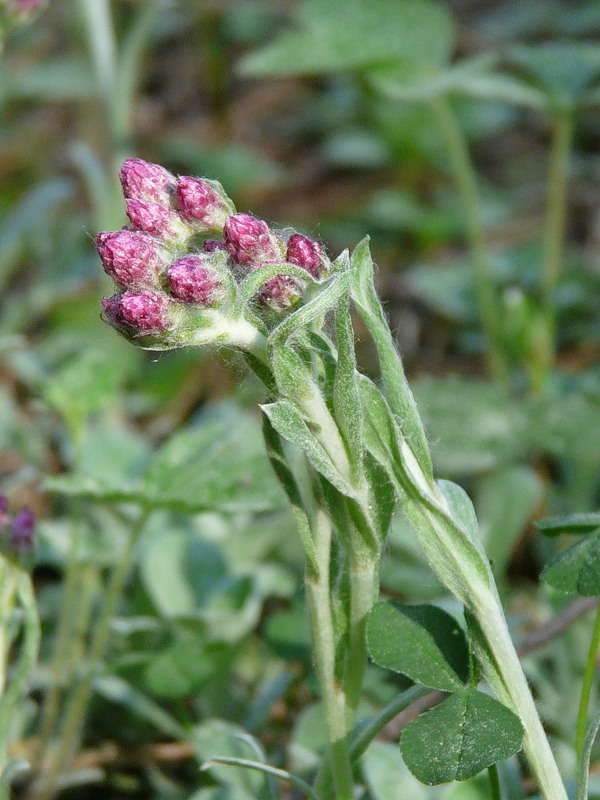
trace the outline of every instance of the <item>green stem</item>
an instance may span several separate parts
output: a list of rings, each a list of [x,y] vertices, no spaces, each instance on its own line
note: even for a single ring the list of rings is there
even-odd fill
[[[343,681],[343,688],[346,698],[348,727],[353,724],[360,699],[363,681],[367,660],[367,653],[365,629],[367,616],[375,601],[378,590],[378,564],[367,558],[364,563],[358,561],[354,553],[350,553],[350,603],[349,644]]]
[[[577,762],[576,800],[588,800],[589,768],[592,748],[600,725],[600,715],[598,715],[588,727]]]
[[[524,673],[510,635],[499,599],[489,590],[473,591],[473,611],[484,635],[489,652],[484,652],[479,648],[477,654],[484,667],[486,677],[501,701],[505,702],[520,717],[524,730],[523,748],[537,781],[541,795],[547,800],[568,800],[562,779],[540,719]]]
[[[576,752],[578,760],[580,756],[586,732],[588,710],[595,672],[600,641],[600,603],[596,611],[594,625],[583,678],[577,721],[576,732]]]
[[[39,800],[50,800],[55,791],[58,778],[72,756],[77,744],[79,734],[93,686],[93,680],[104,654],[110,633],[110,625],[117,608],[131,565],[136,545],[143,531],[149,512],[145,511],[141,513],[131,530],[125,551],[113,571],[108,584],[101,613],[95,628],[85,666],[67,707],[60,742],[47,774],[43,779],[41,788],[37,796]]]
[[[335,676],[335,634],[331,610],[330,573],[330,562],[332,527],[330,518],[323,508],[317,508],[314,515],[313,525],[319,570],[318,576],[308,571],[306,575],[306,588],[311,627],[315,664],[321,690],[328,737],[329,760],[334,782],[337,800],[354,800],[353,781],[349,753],[345,701],[345,696]]]
[[[488,774],[490,786],[490,792],[491,800],[502,800],[502,796],[497,766],[495,763],[488,768]]]
[[[432,691],[428,687],[420,686],[414,686],[399,695],[390,703],[374,718],[368,723],[360,728],[352,738],[350,750],[351,764],[356,763],[367,749],[370,744],[389,722],[419,699]],[[321,799],[325,800],[331,796],[331,785],[332,779],[330,766],[328,762],[324,761],[315,780],[314,785]]]
[[[540,281],[542,294],[542,304],[546,327],[540,360],[533,376],[534,388],[540,389],[554,363],[556,346],[556,289],[563,259],[566,224],[568,177],[574,126],[574,118],[572,112],[563,112],[555,114],[549,164],[547,201]]]
[[[465,219],[465,226],[474,272],[476,293],[481,325],[488,342],[488,365],[491,375],[498,378],[507,378],[507,368],[501,343],[500,315],[489,257],[486,246],[475,171],[470,156],[467,143],[448,100],[442,96],[431,100],[431,106],[436,117],[445,141],[458,190],[461,197]]]

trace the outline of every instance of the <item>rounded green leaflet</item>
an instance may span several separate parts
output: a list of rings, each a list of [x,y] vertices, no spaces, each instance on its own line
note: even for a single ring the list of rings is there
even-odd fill
[[[467,643],[463,632],[453,617],[441,609],[430,605],[406,605],[398,603],[377,603],[370,612],[367,623],[367,645],[371,659],[380,666],[403,674],[415,681],[429,687],[446,691],[453,691],[463,688],[469,676],[469,657]]]
[[[600,596],[600,528],[597,531],[587,536],[558,556],[545,567],[541,574],[542,579],[548,584],[559,591],[568,592],[590,597]]]
[[[508,758],[520,749],[523,735],[523,728],[517,716],[505,706],[487,695],[472,689],[459,691],[409,724],[402,735],[401,746],[402,755],[408,768],[417,779],[428,785],[436,785],[448,782],[467,780],[493,764]]]

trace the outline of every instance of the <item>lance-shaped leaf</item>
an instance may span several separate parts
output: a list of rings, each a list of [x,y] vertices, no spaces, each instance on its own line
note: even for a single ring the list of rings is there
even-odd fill
[[[371,659],[380,666],[403,674],[415,681],[429,687],[445,691],[454,691],[463,688],[468,679],[469,669],[469,656],[467,643],[463,632],[453,617],[441,609],[430,605],[409,605],[397,603],[377,603],[369,613],[366,632],[368,649]]]
[[[352,298],[371,335],[376,346],[387,397],[391,409],[397,420],[403,435],[413,451],[423,472],[428,477],[432,476],[431,460],[425,432],[411,391],[405,375],[402,361],[395,346],[385,315],[374,286],[373,277],[373,266],[367,237],[354,250],[351,261],[353,272],[351,291]]]
[[[600,596],[600,529],[583,539],[558,556],[545,567],[541,574],[542,579],[552,587],[564,592],[573,593],[591,597]]]
[[[339,471],[333,461],[312,432],[298,410],[290,401],[282,400],[261,406],[274,429],[284,438],[301,449],[313,467],[337,489],[343,494],[352,498],[355,494],[346,479]]]
[[[373,383],[363,376],[359,382],[365,411],[365,438],[370,452],[385,470],[403,503],[405,513],[418,536],[420,543],[434,570],[449,589],[464,603],[469,605],[472,599],[472,590],[477,582],[489,587],[490,577],[489,565],[472,530],[466,529],[458,506],[454,507],[449,497],[444,495],[437,486],[428,480],[402,437],[386,401]]]
[[[363,413],[358,385],[354,344],[354,333],[350,316],[347,297],[343,297],[337,306],[335,315],[338,355],[333,388],[333,405],[335,420],[346,445],[352,470],[356,478],[360,478],[362,471],[362,460],[364,448],[363,431]]]
[[[266,412],[263,416],[263,433],[268,457],[272,467],[290,502],[302,543],[306,552],[309,568],[315,575],[319,575],[319,567],[317,555],[308,518],[300,490],[293,473],[286,459],[280,436],[271,423]]]
[[[459,691],[409,724],[402,734],[401,749],[404,760],[412,774],[423,783],[433,785],[469,779],[488,767],[511,756],[521,748],[523,729],[519,718],[505,706],[487,695],[472,689]]]

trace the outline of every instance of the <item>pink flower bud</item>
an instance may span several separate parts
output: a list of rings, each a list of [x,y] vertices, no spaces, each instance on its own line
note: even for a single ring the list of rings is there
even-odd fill
[[[126,199],[147,201],[169,206],[175,190],[175,177],[162,166],[135,158],[125,160],[120,171],[120,178],[124,195]]]
[[[277,312],[281,312],[296,304],[302,294],[301,288],[296,280],[290,276],[278,275],[265,282],[257,296],[257,298],[261,304]]]
[[[23,508],[14,518],[11,525],[10,548],[15,554],[20,555],[29,553],[33,547],[35,527],[35,518],[30,508]]]
[[[232,214],[235,210],[230,200],[225,194],[221,186],[216,182],[186,176],[182,176],[177,179],[176,198],[177,206],[183,218],[192,224],[201,226],[205,230],[221,231],[228,216]]]
[[[265,222],[244,213],[238,213],[229,217],[225,223],[223,234],[227,249],[234,261],[247,266],[257,266],[261,264],[283,260],[283,245],[269,228]]]
[[[190,236],[192,231],[176,212],[162,205],[142,200],[127,200],[127,213],[134,229],[143,231],[173,243],[184,243]]]
[[[320,274],[328,268],[328,261],[320,245],[315,241],[307,237],[300,234],[294,234],[288,239],[286,261],[303,268],[316,278],[320,277]]]
[[[102,306],[106,320],[117,327],[126,325],[140,333],[158,332],[168,330],[170,326],[168,311],[168,299],[164,296],[151,291],[142,291],[138,293],[129,291],[124,292],[102,300]]]
[[[203,244],[203,251],[206,253],[211,253],[219,251],[224,251],[227,249],[225,243],[218,240],[211,239],[209,240],[205,240]]]
[[[212,266],[212,258],[208,255],[191,255],[178,260],[171,265],[167,272],[168,281],[175,298],[185,303],[193,303],[208,306],[216,304],[222,292],[222,283]]]
[[[96,247],[106,273],[118,284],[129,289],[144,288],[158,285],[158,278],[160,270],[169,262],[169,256],[165,249],[151,236],[143,231],[132,231],[125,229],[120,231],[99,233],[96,239]]]

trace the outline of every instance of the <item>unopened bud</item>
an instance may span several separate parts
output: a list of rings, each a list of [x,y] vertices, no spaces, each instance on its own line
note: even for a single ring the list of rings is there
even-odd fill
[[[168,309],[169,302],[166,297],[151,291],[144,291],[137,293],[129,291],[124,292],[102,300],[102,306],[106,320],[117,327],[128,326],[140,334],[164,331],[170,328]]]
[[[115,232],[101,232],[96,239],[96,247],[106,273],[119,285],[129,289],[148,288],[158,285],[160,270],[169,262],[169,255],[161,245],[147,233],[143,231],[132,231],[126,229]]]
[[[177,179],[176,197],[177,207],[183,218],[195,226],[200,226],[203,230],[221,231],[228,217],[235,212],[234,206],[218,182],[186,176],[182,176]]]
[[[215,305],[219,300],[222,294],[222,282],[216,273],[212,264],[213,260],[209,254],[193,255],[182,258],[172,264],[167,271],[167,277],[172,291],[175,298],[185,303],[192,303],[207,306]]]
[[[132,200],[141,200],[169,206],[175,190],[175,177],[167,170],[161,166],[135,158],[125,160],[120,171],[120,178],[125,198]]]
[[[287,262],[303,268],[316,278],[328,269],[328,260],[321,246],[315,241],[307,237],[300,234],[293,234],[288,241],[286,259]]]
[[[172,243],[183,243],[188,240],[192,232],[189,227],[176,212],[160,204],[141,200],[127,200],[127,213],[134,229],[144,231]]]
[[[302,292],[300,285],[294,278],[284,275],[278,275],[266,281],[257,296],[260,303],[274,311],[279,312],[285,311],[297,303],[301,296]]]
[[[10,548],[12,552],[18,555],[28,554],[33,549],[35,526],[35,518],[30,508],[24,508],[12,519],[10,534]]]
[[[284,259],[283,245],[269,228],[265,222],[244,213],[239,213],[229,217],[225,223],[223,232],[225,244],[231,256],[237,263],[248,266],[256,266]]]

